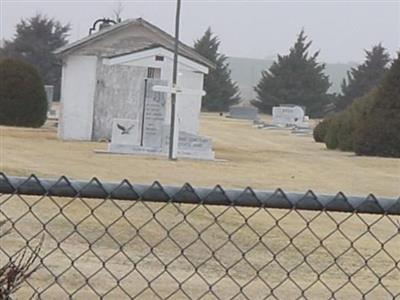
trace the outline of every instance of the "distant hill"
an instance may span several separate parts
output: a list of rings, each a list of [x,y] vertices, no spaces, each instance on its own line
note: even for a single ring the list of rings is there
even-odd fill
[[[230,66],[232,79],[237,82],[240,89],[243,100],[247,102],[255,98],[256,94],[254,91],[254,87],[258,82],[260,80],[262,71],[269,68],[273,64],[273,59],[255,59],[251,58],[229,57],[228,60]],[[346,77],[347,71],[352,67],[356,66],[356,63],[338,63],[332,64],[326,64],[326,72],[332,85],[329,91],[339,93],[342,80]]]

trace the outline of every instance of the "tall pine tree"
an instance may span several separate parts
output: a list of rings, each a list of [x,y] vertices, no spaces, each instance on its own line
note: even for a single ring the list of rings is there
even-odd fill
[[[342,110],[351,104],[354,100],[367,94],[382,80],[388,69],[387,65],[390,61],[390,57],[385,48],[380,44],[378,44],[369,51],[365,49],[366,58],[364,63],[350,70],[347,74],[347,81],[345,78],[342,83],[342,94],[339,98],[336,104],[336,110],[338,111]]]
[[[5,45],[3,51],[3,55],[8,58],[18,59],[28,63],[36,67],[45,84],[51,85],[55,85],[55,98],[58,99],[61,79],[61,64],[52,52],[67,43],[67,35],[70,28],[69,24],[64,26],[59,22],[39,14],[26,20],[22,20],[16,27],[16,33],[13,41],[5,41]]]
[[[321,64],[317,62],[319,51],[310,56],[308,50],[311,45],[312,41],[307,42],[307,37],[302,29],[294,45],[290,50],[289,54],[282,56],[278,55],[277,61],[273,63],[269,70],[263,71],[261,80],[255,88],[258,98],[251,103],[265,113],[271,113],[273,107],[282,104],[293,104],[306,107],[306,112],[312,117],[318,117],[323,115],[324,108],[331,100],[332,96],[327,93],[330,86],[329,78],[323,72],[325,68],[325,64]]]
[[[205,76],[204,87],[206,94],[203,98],[202,105],[202,109],[208,111],[227,111],[231,105],[237,104],[240,99],[239,89],[236,83],[231,80],[231,74],[226,56],[218,52],[220,44],[218,37],[213,34],[210,27],[208,28],[203,37],[196,41],[193,48],[200,54],[216,64],[216,68],[210,70],[209,74]]]

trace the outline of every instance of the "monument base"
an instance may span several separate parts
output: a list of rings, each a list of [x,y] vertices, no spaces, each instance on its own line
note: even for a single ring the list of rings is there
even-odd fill
[[[212,150],[212,146],[211,139],[186,132],[180,130],[178,140],[177,158],[184,158],[206,160],[215,160],[215,154]],[[147,155],[168,156],[169,150],[169,127],[165,126],[161,137],[160,138],[160,143],[153,143],[157,146],[151,145],[152,146],[147,145],[141,146],[137,144],[125,144],[117,142],[112,142],[108,144],[108,153],[127,154],[140,154]]]
[[[170,125],[159,124],[153,129],[154,125],[144,124],[145,130],[140,137],[139,124],[138,120],[120,119],[114,119],[113,124],[113,129],[111,143],[108,144],[108,153],[123,154],[140,154],[147,155],[168,156],[170,139]],[[179,131],[177,135],[178,142],[177,149],[177,158],[185,158],[205,160],[214,160],[215,155],[212,149],[212,143],[210,138],[201,136],[183,131]]]
[[[109,143],[107,152],[105,153],[120,154],[145,155],[150,155],[161,156],[168,157],[168,151],[166,149],[146,147],[131,145],[115,144]],[[201,160],[215,160],[215,155],[214,151],[208,150],[210,151],[199,151],[187,149],[179,149],[177,154],[178,158],[183,158]]]

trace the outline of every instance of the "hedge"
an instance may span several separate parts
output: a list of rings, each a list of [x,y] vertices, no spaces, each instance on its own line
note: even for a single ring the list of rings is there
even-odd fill
[[[48,106],[46,96],[42,79],[34,67],[26,63],[17,60],[5,59],[0,62],[0,125],[31,127],[39,127],[43,125],[46,120]]]

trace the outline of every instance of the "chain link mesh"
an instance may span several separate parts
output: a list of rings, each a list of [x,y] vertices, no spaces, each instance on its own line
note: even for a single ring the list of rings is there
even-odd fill
[[[34,176],[16,186],[3,173],[0,189],[0,220],[8,221],[2,230],[11,229],[10,233],[0,237],[0,257],[2,264],[20,253],[27,246],[33,249],[43,235],[44,239],[38,262],[40,267],[16,294],[17,299],[261,299],[400,299],[400,199],[392,199],[393,205],[374,214],[362,213],[352,206],[352,199],[340,193],[332,201],[344,200],[341,211],[331,211],[326,201],[319,203],[318,196],[312,194],[319,204],[314,210],[299,209],[282,190],[277,190],[282,200],[282,208],[268,207],[262,200],[256,206],[257,194],[248,189],[244,191],[255,199],[250,207],[229,197],[230,193],[218,186],[210,193],[198,193],[187,184],[183,189],[198,197],[193,203],[181,203],[158,183],[139,191],[125,180],[111,192],[104,188],[105,184],[94,178],[87,186],[95,186],[108,196],[102,198],[84,197],[86,185],[79,188],[63,177],[50,186]],[[27,181],[40,187],[42,192],[22,192]],[[56,196],[50,191],[63,181],[63,197]],[[123,186],[126,197],[122,201],[114,196]],[[364,201],[377,204],[378,200],[371,195]],[[212,198],[217,190],[219,199]],[[153,198],[148,200],[150,191]]]

